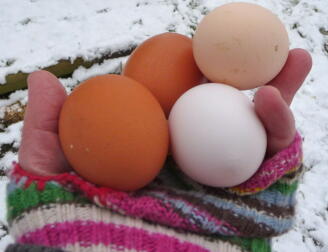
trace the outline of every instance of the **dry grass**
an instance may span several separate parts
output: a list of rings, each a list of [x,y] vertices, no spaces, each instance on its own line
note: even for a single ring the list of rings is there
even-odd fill
[[[0,116],[0,124],[1,124],[5,127],[7,127],[12,124],[23,120],[24,118],[25,111],[26,107],[26,105],[24,105],[20,102],[19,101],[15,103],[3,108],[3,115],[2,119]]]

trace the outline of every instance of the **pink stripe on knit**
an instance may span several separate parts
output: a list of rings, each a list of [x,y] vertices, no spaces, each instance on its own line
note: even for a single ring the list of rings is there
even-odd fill
[[[84,192],[86,196],[98,204],[98,199],[101,206],[106,206],[118,212],[132,216],[142,218],[159,223],[175,227],[186,229],[190,231],[200,232],[201,229],[187,219],[179,215],[176,211],[169,203],[165,203],[158,199],[146,196],[137,197],[132,194],[103,187],[98,187],[81,178],[73,173],[66,173],[50,177],[42,176],[31,174],[22,169],[18,164],[14,164],[15,168],[12,172],[12,176],[16,177],[17,182],[23,177],[28,178],[24,186],[28,185],[28,181],[39,183],[43,183],[47,181],[55,181],[62,185],[72,184]]]
[[[163,200],[156,200],[151,197],[143,196],[137,199],[132,197],[124,201],[108,196],[107,201],[110,205],[114,205],[120,209],[124,210],[125,214],[153,221],[154,222],[168,225],[174,227],[182,228],[197,232],[204,232],[204,228],[193,224],[191,218],[181,217],[172,206],[170,203],[164,203]],[[199,217],[203,216],[217,225],[217,227],[225,227],[229,229],[230,233],[222,230],[221,228],[219,233],[224,234],[231,235],[233,230],[234,234],[240,233],[236,229],[228,223],[220,220],[210,215],[203,211],[199,210],[193,212],[200,214]],[[189,205],[191,208],[196,209],[195,205],[190,204],[183,200],[179,199],[182,202]],[[171,200],[174,197],[170,196]],[[213,233],[211,232],[205,232],[208,233]]]
[[[191,231],[200,231],[200,228],[191,222],[188,218],[184,218],[180,216],[172,206],[171,204],[163,202],[162,200],[147,196],[143,196],[136,198],[132,197],[128,197],[124,200],[115,198],[110,195],[106,195],[106,205],[110,206],[115,205],[118,209],[122,209],[125,214],[136,217],[143,218],[159,223],[168,225],[172,227],[177,227],[187,229]]]
[[[130,227],[122,225],[99,223],[91,221],[77,221],[73,222],[69,222],[47,225],[40,229],[25,234],[18,239],[18,243],[29,244],[37,244],[47,246],[64,248],[67,246],[78,243],[82,247],[89,247],[93,245],[97,245],[102,244],[106,246],[113,246],[124,249],[134,249],[138,251],[174,252],[179,251],[183,251],[204,252],[208,250],[190,242],[180,240],[174,237],[158,233],[151,233],[140,228]]]

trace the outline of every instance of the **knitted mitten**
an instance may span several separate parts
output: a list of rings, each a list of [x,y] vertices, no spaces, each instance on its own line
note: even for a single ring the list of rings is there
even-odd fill
[[[291,145],[264,162],[255,175],[243,184],[232,188],[220,189],[202,185],[190,179],[181,173],[170,157],[158,177],[149,186],[134,192],[123,192],[97,186],[86,181],[73,172],[49,177],[32,175],[15,164],[9,175],[11,179],[8,189],[8,217],[11,233],[19,244],[35,244],[61,248],[66,251],[161,251],[165,252],[182,251],[218,251],[222,252],[243,251],[263,252],[270,251],[270,238],[288,231],[293,225],[295,198],[299,175],[302,171],[302,160],[301,137],[297,134]],[[16,250],[8,248],[8,251],[21,251]]]

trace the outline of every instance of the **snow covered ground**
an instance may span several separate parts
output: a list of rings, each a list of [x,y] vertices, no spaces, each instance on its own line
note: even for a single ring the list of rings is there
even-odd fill
[[[213,8],[226,3],[237,1],[219,0],[74,0],[69,1],[61,0],[0,0],[0,83],[4,83],[6,75],[17,71],[30,72],[40,68],[55,64],[59,59],[73,59],[77,57],[92,59],[115,51],[133,47],[152,35],[168,31],[174,31],[191,36],[195,27],[203,15]],[[304,163],[309,169],[303,179],[298,192],[297,222],[294,229],[287,234],[274,239],[274,251],[280,252],[289,251],[307,252],[312,251],[328,251],[328,98],[328,89],[326,85],[328,78],[328,0],[249,0],[248,2],[256,3],[268,8],[278,15],[285,24],[289,34],[292,48],[300,47],[308,50],[312,54],[314,66],[310,75],[296,97],[292,105],[298,128],[304,137]],[[69,90],[78,83],[92,76],[110,72],[118,72],[127,57],[122,57],[95,65],[89,69],[79,68],[68,78],[61,80]],[[22,121],[6,127],[0,125],[0,145],[2,149],[12,145],[16,150],[19,146]],[[4,114],[5,107],[18,101],[25,105],[27,98],[27,91],[17,91],[8,97],[0,99],[0,120]],[[0,170],[9,167],[12,161],[17,159],[17,154],[9,150],[0,155]],[[4,200],[6,179],[0,176],[0,224],[5,221],[5,213]],[[0,228],[0,252],[12,240]]]

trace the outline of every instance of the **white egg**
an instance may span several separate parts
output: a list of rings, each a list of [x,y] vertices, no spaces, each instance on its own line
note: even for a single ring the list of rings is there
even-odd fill
[[[222,84],[209,83],[197,86],[189,90],[180,97],[172,108],[169,118],[169,125],[171,137],[172,153],[175,160],[182,171],[194,180],[203,184],[216,187],[228,187],[237,185],[249,179],[257,170],[263,161],[266,151],[267,139],[265,130],[260,120],[257,116],[252,102],[240,91],[233,87]]]

